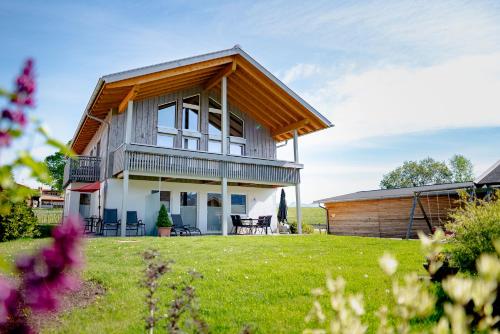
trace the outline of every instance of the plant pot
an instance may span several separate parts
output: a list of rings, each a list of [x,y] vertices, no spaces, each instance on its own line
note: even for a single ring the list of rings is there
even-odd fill
[[[159,237],[170,237],[171,233],[171,227],[158,227],[158,233]]]

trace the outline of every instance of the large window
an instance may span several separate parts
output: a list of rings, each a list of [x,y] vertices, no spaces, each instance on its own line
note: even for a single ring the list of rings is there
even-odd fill
[[[242,119],[235,115],[231,113],[230,116],[230,131],[229,135],[235,137],[239,137],[243,138],[244,136],[244,123]]]
[[[158,127],[175,128],[176,128],[176,102],[171,102],[169,103],[163,104],[158,106]]]
[[[171,194],[170,191],[160,191],[160,205],[163,204],[164,204],[168,212],[170,212],[170,204],[171,200],[170,198]],[[151,193],[158,193],[158,190],[152,190]]]
[[[193,131],[199,131],[199,124],[200,102],[200,95],[196,95],[191,97],[185,98],[183,100],[183,129]]]
[[[208,131],[210,135],[221,135],[221,129],[222,131],[221,122],[221,107],[217,102],[210,98],[209,101],[209,118],[208,116],[209,126]]]
[[[238,194],[231,194],[231,213],[234,214],[245,214],[247,213],[246,204],[246,195]]]
[[[197,226],[197,192],[180,192],[180,213],[184,224],[186,225]]]

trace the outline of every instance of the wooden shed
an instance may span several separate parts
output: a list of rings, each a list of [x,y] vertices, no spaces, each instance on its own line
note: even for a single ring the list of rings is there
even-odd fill
[[[473,182],[394,189],[363,191],[329,198],[316,201],[324,204],[327,211],[329,231],[331,234],[394,238],[406,238],[410,221],[413,211],[413,223],[410,232],[410,238],[417,238],[417,230],[429,231],[432,226],[441,226],[447,221],[450,210],[457,207],[458,189],[465,189],[473,187]],[[420,194],[416,200],[415,194]]]

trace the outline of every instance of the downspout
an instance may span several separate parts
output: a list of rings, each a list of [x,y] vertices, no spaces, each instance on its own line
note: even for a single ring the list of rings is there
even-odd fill
[[[85,115],[89,118],[98,122],[106,125],[106,152],[105,157],[104,174],[103,179],[104,177],[104,184],[103,205],[103,210],[106,206],[107,190],[107,171],[108,167],[109,151],[109,142],[110,122],[106,121],[105,119],[101,119],[96,117],[92,115],[87,111],[86,111]],[[101,212],[99,212],[99,215],[101,215]]]
[[[328,216],[328,210],[325,206],[321,206],[321,203],[318,203],[318,207],[324,209],[325,211],[326,220],[327,230],[327,234],[330,234],[330,228]]]

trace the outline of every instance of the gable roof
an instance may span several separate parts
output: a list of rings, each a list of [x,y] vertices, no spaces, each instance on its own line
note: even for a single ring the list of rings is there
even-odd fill
[[[500,160],[499,160],[489,168],[475,180],[475,183],[480,186],[485,185],[496,185],[500,184]]]
[[[76,153],[81,153],[101,124],[86,114],[103,119],[111,109],[121,109],[128,99],[139,100],[194,86],[209,86],[211,90],[220,87],[220,76],[228,74],[228,96],[229,100],[270,130],[276,140],[280,141],[292,138],[291,130],[297,128],[299,136],[333,126],[331,122],[236,45],[233,48],[116,73],[107,75],[100,78],[88,103],[72,140],[72,147]]]
[[[344,202],[364,200],[384,199],[393,198],[398,198],[413,197],[415,192],[434,192],[456,190],[462,189],[474,186],[474,182],[466,182],[462,183],[454,183],[431,185],[404,188],[372,190],[366,191],[361,191],[343,195],[323,199],[315,201],[314,203],[329,203]]]

